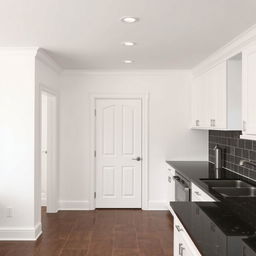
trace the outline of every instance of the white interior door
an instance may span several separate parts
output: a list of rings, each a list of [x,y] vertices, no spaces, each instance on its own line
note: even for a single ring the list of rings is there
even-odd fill
[[[96,102],[96,185],[96,208],[141,208],[141,174],[142,164],[141,160],[142,144],[142,115],[141,100],[137,99],[98,99]]]

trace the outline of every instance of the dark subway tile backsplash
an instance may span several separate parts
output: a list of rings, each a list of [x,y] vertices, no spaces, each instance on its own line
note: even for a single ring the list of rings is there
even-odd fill
[[[223,166],[233,171],[246,176],[255,180],[256,180],[256,168],[248,165],[244,167],[239,166],[240,160],[244,159],[254,161],[256,162],[256,141],[253,141],[240,139],[241,131],[222,131],[210,130],[209,133],[209,159],[211,162],[215,162],[215,156],[213,148],[217,144],[220,146],[223,152]]]

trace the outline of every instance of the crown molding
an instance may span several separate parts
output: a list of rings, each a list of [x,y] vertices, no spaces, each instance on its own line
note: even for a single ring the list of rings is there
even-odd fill
[[[44,49],[40,48],[37,53],[36,58],[36,59],[44,64],[55,71],[56,73],[60,74],[62,72],[62,68],[53,60],[54,59],[50,57]]]
[[[120,70],[116,69],[102,70],[98,69],[93,70],[83,69],[64,69],[62,73],[64,75],[123,75],[127,74],[140,75],[167,75],[175,73],[182,73],[186,72],[191,73],[191,70],[185,69],[169,69],[171,70],[163,69],[154,69],[128,70]]]
[[[0,47],[0,55],[4,55],[8,56],[13,55],[24,55],[31,56],[35,57],[37,54],[39,50],[39,47]]]
[[[238,54],[246,47],[252,44],[256,43],[256,24],[251,27],[236,37],[231,41],[216,51],[211,55],[208,57],[198,65],[193,68],[192,71],[193,75],[196,76],[204,72],[205,72],[214,66],[228,59],[229,58]]]

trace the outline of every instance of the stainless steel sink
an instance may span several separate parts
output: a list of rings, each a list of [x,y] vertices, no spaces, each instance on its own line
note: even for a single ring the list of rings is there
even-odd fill
[[[210,187],[213,188],[219,187],[230,188],[246,188],[251,187],[251,185],[243,181],[239,180],[213,180],[207,179],[209,180],[201,180]]]
[[[256,197],[256,187],[250,187],[244,188],[246,187],[240,188],[234,188],[228,187],[230,188],[224,187],[212,187],[212,189],[216,191],[218,193],[224,197]]]

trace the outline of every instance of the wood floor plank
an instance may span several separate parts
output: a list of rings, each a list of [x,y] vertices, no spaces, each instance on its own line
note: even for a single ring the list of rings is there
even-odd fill
[[[169,211],[148,211],[124,209],[103,209],[92,211],[61,211],[55,214],[47,214],[45,208],[42,208],[42,221],[43,233],[37,241],[33,242],[0,242],[0,256],[95,256],[173,256],[173,221]]]

